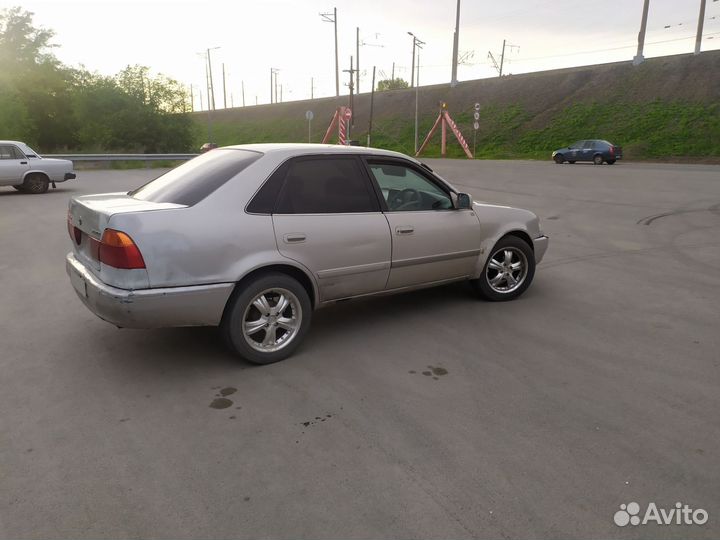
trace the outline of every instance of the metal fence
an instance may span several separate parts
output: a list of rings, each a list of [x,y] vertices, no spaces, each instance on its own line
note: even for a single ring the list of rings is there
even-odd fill
[[[190,160],[199,154],[43,154],[43,157],[72,160],[73,162],[78,161],[99,162],[106,161],[143,161],[147,162],[154,161],[165,161]]]

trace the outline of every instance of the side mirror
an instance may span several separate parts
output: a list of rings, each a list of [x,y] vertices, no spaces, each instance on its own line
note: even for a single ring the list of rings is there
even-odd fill
[[[457,193],[456,209],[472,209],[472,198],[470,194],[464,193]]]

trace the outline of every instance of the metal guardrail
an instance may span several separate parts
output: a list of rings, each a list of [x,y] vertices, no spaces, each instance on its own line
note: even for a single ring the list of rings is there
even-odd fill
[[[190,160],[199,154],[43,154],[43,157],[62,159],[67,159],[73,161],[157,161]]]

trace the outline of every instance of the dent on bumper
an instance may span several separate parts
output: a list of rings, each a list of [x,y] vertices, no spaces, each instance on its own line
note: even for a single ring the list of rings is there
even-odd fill
[[[234,283],[227,283],[180,287],[137,290],[126,290],[112,287],[100,281],[75,258],[72,252],[66,256],[66,270],[78,296],[90,311],[102,319],[118,326],[130,328],[155,328],[181,326],[214,326],[219,324],[227,301],[234,287]]]
[[[535,259],[536,264],[541,262],[542,258],[543,258],[548,246],[549,240],[548,236],[541,236],[533,240],[534,247]]]

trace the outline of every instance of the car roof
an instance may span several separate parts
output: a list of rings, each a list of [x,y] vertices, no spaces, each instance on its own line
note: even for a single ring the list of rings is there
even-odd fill
[[[298,156],[314,154],[357,154],[400,158],[412,161],[418,163],[416,159],[410,156],[398,152],[381,149],[358,146],[333,145],[327,144],[290,143],[259,143],[255,144],[250,144],[227,146],[221,148],[227,148],[247,150],[261,152],[265,154],[281,154],[285,157]]]
[[[23,142],[11,140],[0,140],[0,144],[6,144],[23,145],[27,145]]]

